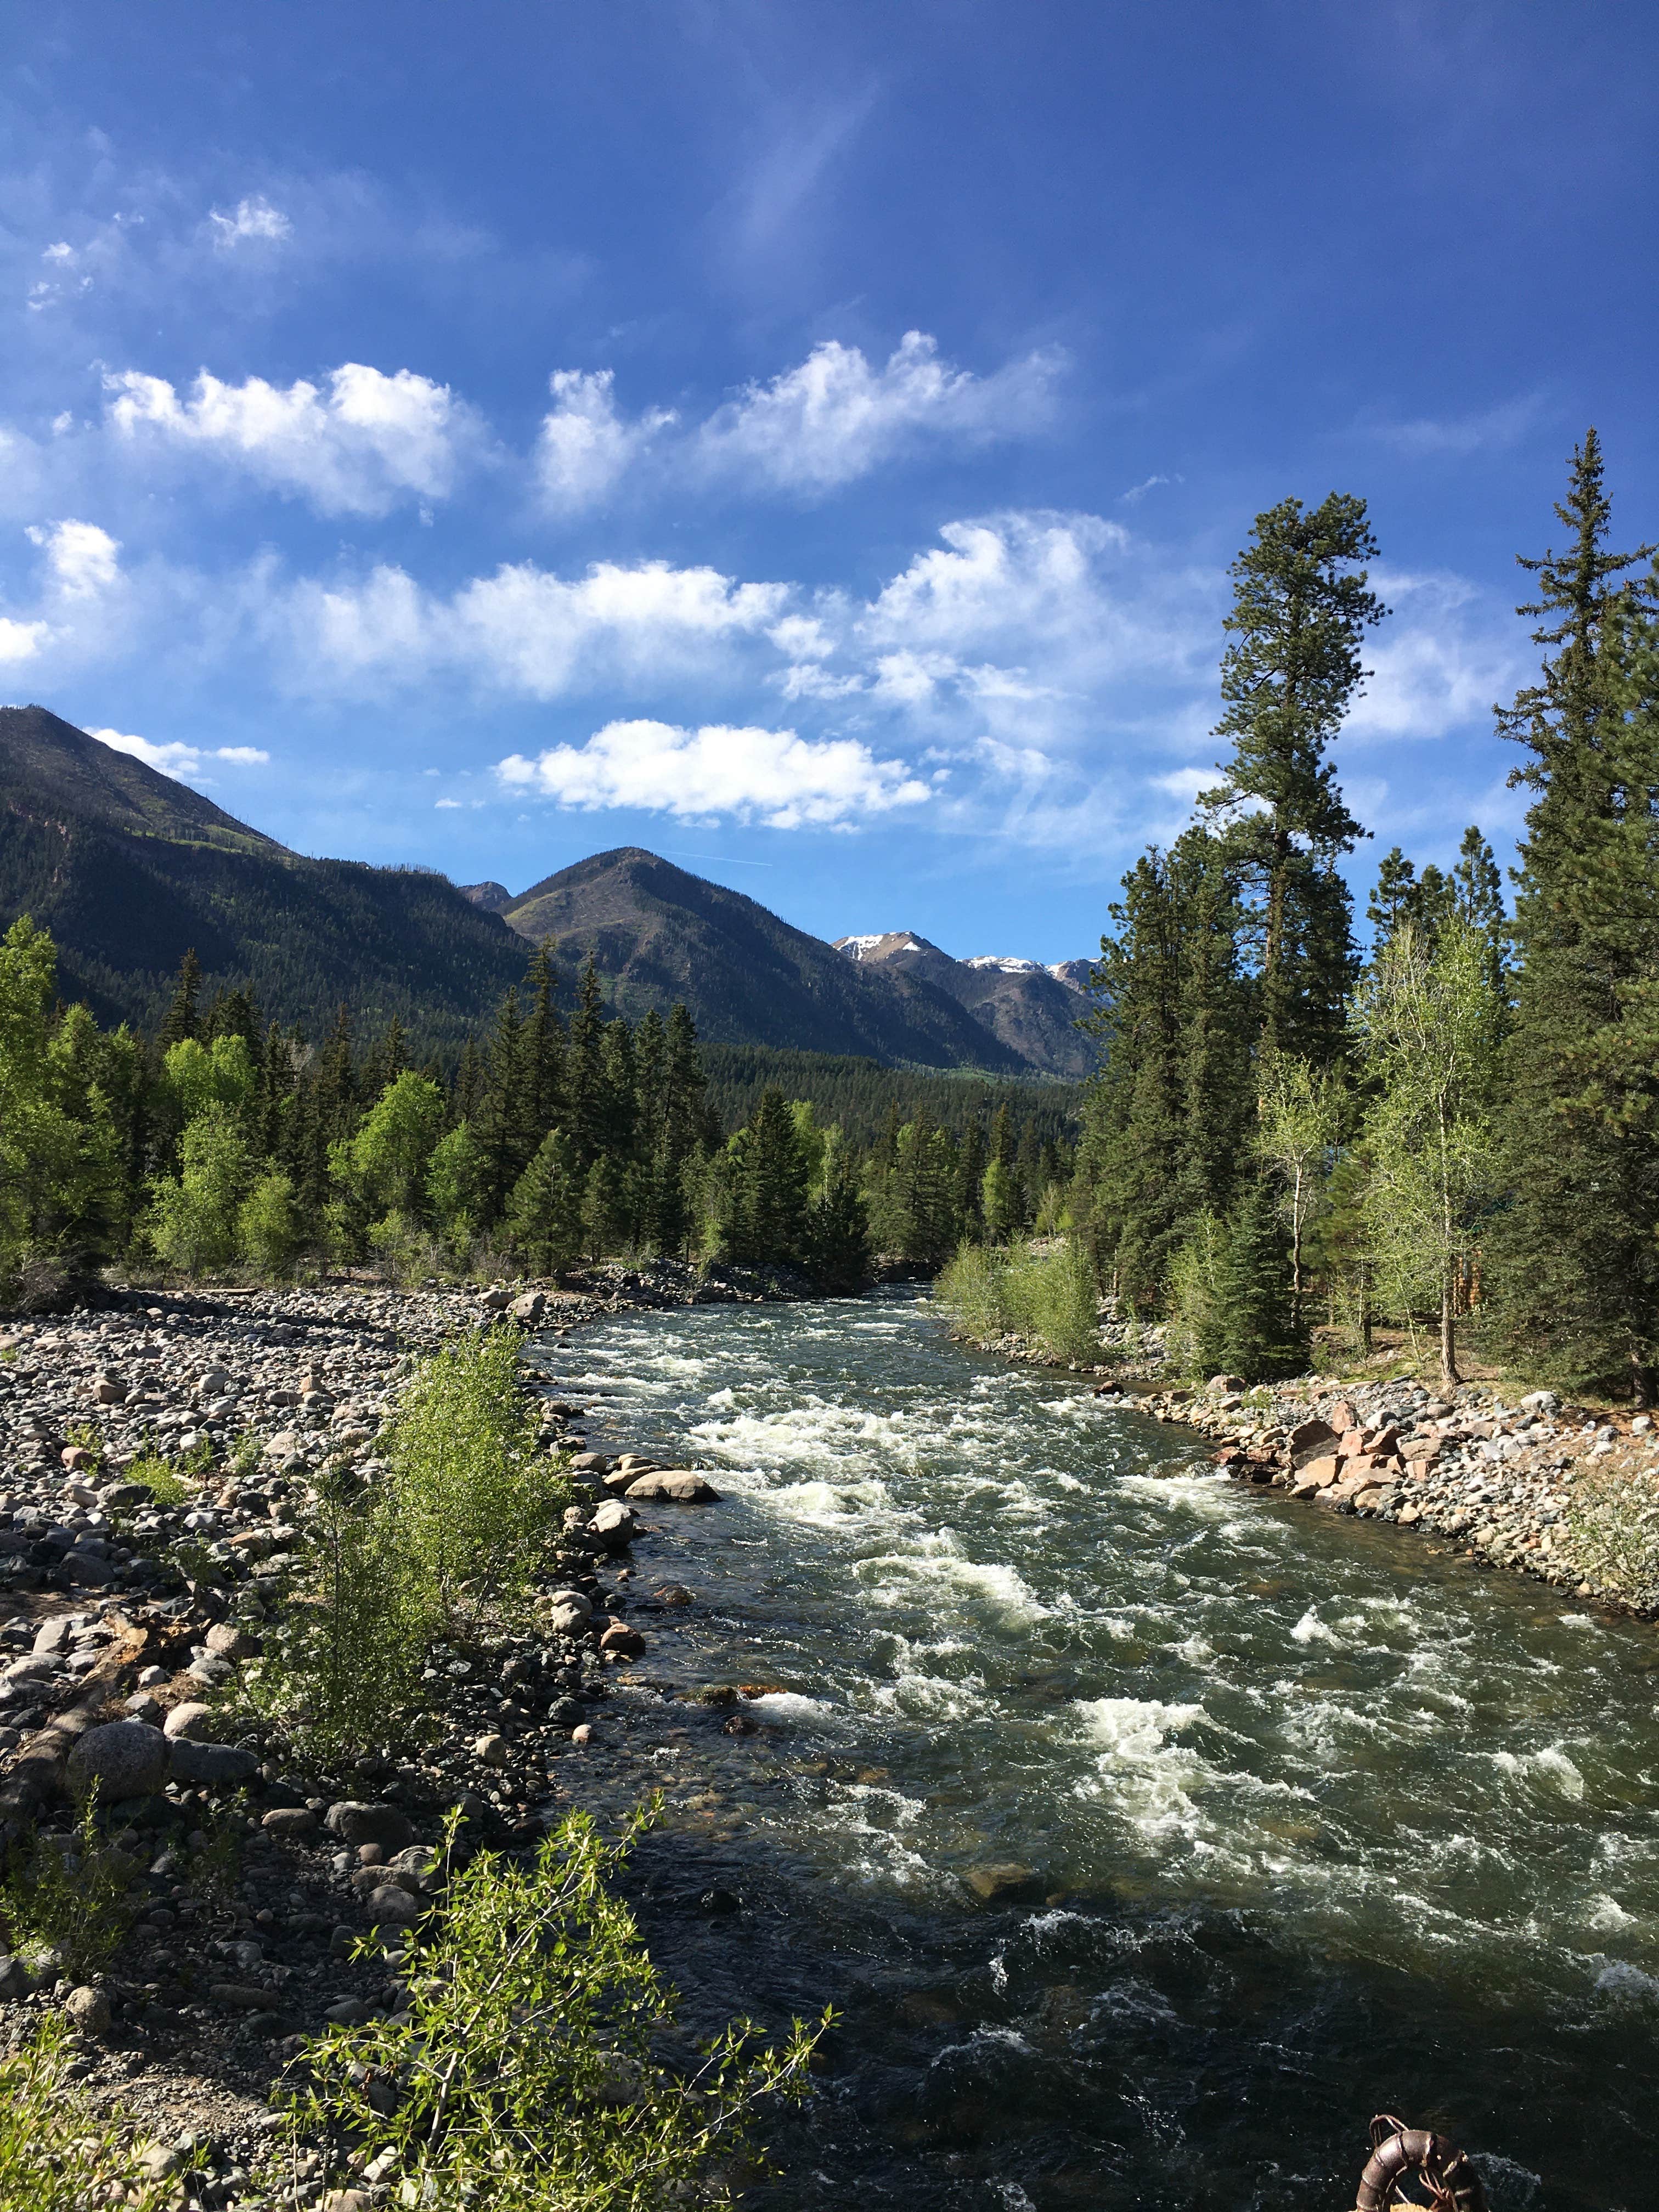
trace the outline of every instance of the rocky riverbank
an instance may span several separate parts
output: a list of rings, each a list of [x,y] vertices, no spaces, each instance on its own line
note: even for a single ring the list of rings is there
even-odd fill
[[[1441,1395],[1411,1382],[1310,1389],[1305,1380],[1279,1390],[1249,1389],[1224,1376],[1200,1393],[1176,1388],[1135,1396],[1137,1408],[1216,1437],[1215,1462],[1237,1480],[1271,1486],[1316,1506],[1415,1528],[1465,1549],[1484,1563],[1527,1572],[1565,1589],[1644,1613],[1659,1610],[1648,1558],[1659,1522],[1659,1435],[1650,1415],[1604,1413],[1563,1403],[1553,1391],[1534,1389],[1511,1403],[1489,1385],[1465,1385]]]
[[[690,1601],[676,1585],[636,1594],[632,1548],[651,1534],[647,1513],[677,1511],[714,1495],[703,1476],[584,1451],[582,1407],[540,1391],[540,1442],[567,1457],[583,1495],[568,1509],[530,1621],[431,1655],[432,1741],[418,1759],[397,1763],[370,1749],[326,1771],[254,1717],[237,1691],[304,1549],[323,1465],[343,1459],[368,1472],[401,1382],[421,1355],[499,1316],[554,1334],[625,1307],[787,1296],[799,1286],[741,1270],[701,1273],[656,1265],[599,1271],[562,1291],[342,1288],[273,1292],[113,1293],[100,1309],[0,1322],[0,1846],[19,1879],[55,1871],[93,1905],[55,1947],[0,1919],[0,2047],[15,2047],[45,2012],[66,2015],[78,2039],[70,2072],[88,2103],[137,2130],[179,2207],[308,2205],[324,2196],[319,2159],[291,2155],[271,2088],[311,2033],[398,2008],[403,1932],[442,1887],[433,1850],[448,1808],[460,1807],[464,1849],[531,1850],[566,1812],[592,1802],[645,1794],[617,1741],[615,1692],[647,1644],[636,1617]],[[91,1864],[82,1863],[75,1806],[95,1778],[104,1832]],[[385,2196],[372,2171],[337,2212]],[[349,1955],[369,1929],[383,1939],[372,1958]]]

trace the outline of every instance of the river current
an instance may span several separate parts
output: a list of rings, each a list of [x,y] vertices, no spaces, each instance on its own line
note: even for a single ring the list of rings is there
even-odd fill
[[[836,2005],[817,2099],[779,2129],[764,2203],[1030,2209],[1347,2208],[1375,2111],[1446,2130],[1478,2158],[1496,2212],[1634,2212],[1659,2200],[1659,1632],[1600,1617],[1540,1584],[1482,1571],[1407,1534],[1229,1485],[1207,1466],[1202,1439],[1098,1401],[1081,1381],[981,1358],[952,1344],[922,1300],[892,1291],[859,1300],[626,1316],[539,1350],[562,1394],[592,1407],[591,1442],[706,1466],[724,1497],[714,1509],[655,1509],[631,1586],[650,1648],[617,1698],[629,1721],[605,1787],[664,1791],[667,1812],[635,1869],[642,1918],[695,2026],[745,2011],[767,2024]],[[762,1691],[722,1706],[687,1700],[712,1684]],[[696,1602],[655,1610],[649,1593],[673,1582]]]

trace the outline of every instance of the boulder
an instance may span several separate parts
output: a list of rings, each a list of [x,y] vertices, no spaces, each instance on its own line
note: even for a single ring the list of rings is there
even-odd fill
[[[499,1733],[489,1733],[477,1737],[472,1744],[472,1754],[481,1764],[497,1769],[506,1768],[510,1759],[507,1741]]]
[[[1214,1397],[1243,1393],[1249,1386],[1243,1378],[1235,1376],[1221,1374],[1212,1377],[1206,1386],[1207,1393]]]
[[[621,1499],[608,1497],[593,1510],[589,1525],[593,1534],[603,1540],[608,1550],[614,1552],[627,1548],[638,1533],[639,1524],[632,1508]]]
[[[625,1494],[629,1498],[698,1504],[717,1502],[720,1495],[702,1474],[692,1469],[672,1469],[649,1472],[629,1483]]]
[[[227,1786],[245,1782],[256,1771],[260,1761],[258,1754],[250,1749],[190,1738],[178,1738],[171,1746],[171,1775],[176,1780],[198,1785]]]
[[[0,2000],[21,2001],[31,1994],[34,1985],[33,1978],[22,1959],[0,1952]]]
[[[556,1632],[566,1635],[574,1634],[587,1624],[593,1612],[592,1603],[580,1591],[568,1589],[553,1592],[548,1602],[548,1619]]]
[[[428,1909],[426,1901],[399,1885],[389,1883],[373,1891],[367,1901],[368,1916],[376,1925],[410,1926],[422,1918]]]
[[[1299,1424],[1290,1431],[1286,1442],[1292,1466],[1300,1468],[1306,1461],[1325,1455],[1334,1450],[1338,1441],[1337,1432],[1326,1422],[1316,1418]]]
[[[189,1701],[173,1707],[163,1724],[164,1734],[171,1740],[190,1738],[210,1740],[215,1724],[215,1712],[208,1705],[197,1701]]]
[[[1032,1869],[1018,1863],[996,1863],[969,1868],[963,1878],[974,1893],[987,1902],[992,1902],[1024,1890],[1036,1879]]]
[[[271,1809],[264,1814],[261,1825],[264,1830],[283,1838],[298,1839],[310,1835],[317,1827],[317,1815],[306,1807],[283,1807]]]
[[[635,1628],[623,1621],[613,1620],[599,1639],[599,1650],[622,1657],[633,1657],[640,1656],[645,1649],[644,1638]]]
[[[373,1842],[389,1850],[401,1850],[415,1840],[412,1823],[400,1809],[389,1804],[339,1801],[328,1808],[325,1824],[329,1832],[353,1848]]]
[[[547,1303],[544,1295],[539,1291],[530,1291],[514,1297],[506,1310],[511,1318],[529,1327],[538,1324],[545,1314]]]
[[[584,1451],[574,1455],[568,1462],[570,1471],[580,1474],[591,1474],[602,1476],[609,1470],[611,1463],[607,1455],[594,1451]]]
[[[215,1623],[208,1631],[205,1640],[209,1651],[228,1661],[238,1661],[257,1656],[261,1647],[259,1637],[231,1622]]]
[[[85,1795],[95,1785],[104,1803],[161,1793],[169,1775],[170,1743],[161,1730],[134,1719],[95,1725],[80,1736],[68,1757],[67,1773],[70,1787],[78,1795]]]

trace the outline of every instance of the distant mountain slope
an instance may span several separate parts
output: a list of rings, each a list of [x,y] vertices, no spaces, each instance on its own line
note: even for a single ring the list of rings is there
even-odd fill
[[[597,855],[557,872],[513,900],[502,914],[514,930],[550,948],[561,965],[580,964],[592,951],[613,1004],[629,1015],[684,999],[703,1036],[720,1042],[789,1048],[942,1068],[958,1066],[1029,1076],[1032,1065],[926,976],[858,965],[740,894],[699,878],[640,848],[624,848]]]
[[[185,951],[194,946],[210,986],[250,983],[266,1012],[318,1036],[344,1002],[366,1029],[400,1017],[416,1051],[450,1047],[487,1022],[501,992],[524,975],[524,942],[434,872],[302,857],[248,829],[198,793],[94,739],[40,707],[0,708],[0,925],[27,911],[58,940],[63,995],[84,997],[102,1017],[152,1024],[166,1004]]]
[[[901,931],[837,939],[836,948],[863,970],[922,979],[956,1000],[1005,1045],[1044,1073],[1073,1079],[1086,1079],[1097,1066],[1095,1042],[1073,1026],[1087,1006],[1079,991],[1032,961],[989,955],[958,961],[912,931]]]

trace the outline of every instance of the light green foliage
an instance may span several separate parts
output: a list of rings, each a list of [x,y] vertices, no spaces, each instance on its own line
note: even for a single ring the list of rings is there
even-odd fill
[[[1068,1238],[1043,1244],[1032,1243],[1009,1249],[964,1245],[936,1279],[934,1299],[951,1316],[957,1333],[974,1341],[991,1342],[1002,1336],[1017,1335],[1036,1345],[1052,1362],[1091,1366],[1099,1360],[1098,1304],[1091,1262],[1079,1240]]]
[[[73,1070],[53,1049],[52,1005],[56,986],[56,954],[50,937],[24,916],[11,925],[0,942],[0,1283],[9,1281],[33,1257],[63,1255],[74,1260],[98,1243],[114,1166],[114,1148],[106,1103],[96,1085],[76,1101]],[[70,1109],[78,1102],[84,1119]]]
[[[1180,1372],[1198,1378],[1218,1372],[1224,1358],[1225,1340],[1224,1304],[1228,1242],[1226,1224],[1212,1208],[1205,1208],[1192,1223],[1187,1237],[1174,1255],[1170,1272],[1166,1350]]]
[[[1456,1380],[1453,1295],[1458,1270],[1478,1249],[1485,1206],[1493,1188],[1497,1165],[1491,1118],[1502,1012],[1493,989],[1485,933],[1457,915],[1449,915],[1430,944],[1413,923],[1403,923],[1383,947],[1365,979],[1352,1016],[1355,1037],[1376,1095],[1364,1127],[1368,1170],[1363,1203],[1370,1243],[1380,1273],[1401,1308],[1430,1303],[1441,1311],[1443,1379]]]
[[[416,1559],[411,1557],[386,1494],[352,1490],[337,1471],[324,1480],[289,1606],[260,1657],[244,1667],[244,1692],[256,1710],[280,1718],[287,1729],[323,1753],[347,1753],[410,1740],[422,1711],[422,1670],[434,1620]]]
[[[463,1248],[469,1242],[480,1214],[484,1164],[482,1152],[471,1122],[464,1117],[437,1142],[428,1163],[424,1181],[427,1212],[439,1232],[453,1248]]]
[[[168,1462],[156,1454],[149,1452],[132,1462],[125,1472],[123,1480],[147,1486],[158,1507],[175,1507],[194,1494],[194,1486],[181,1478]]]
[[[1591,1581],[1644,1611],[1659,1610],[1659,1486],[1649,1472],[1582,1462],[1571,1493],[1566,1523],[1578,1561]]]
[[[255,1079],[246,1039],[233,1033],[216,1038],[209,1048],[192,1037],[182,1040],[168,1048],[164,1059],[164,1083],[180,1121],[186,1125],[216,1106],[234,1112],[245,1107],[252,1096]]]
[[[264,1274],[279,1275],[289,1270],[304,1244],[305,1231],[293,1177],[274,1167],[258,1178],[237,1212],[236,1243],[242,1255]]]
[[[517,1388],[522,1333],[496,1328],[465,1339],[421,1362],[405,1388],[382,1449],[388,1465],[387,1495],[398,1548],[417,1573],[425,1600],[448,1620],[517,1599],[529,1580],[570,1491],[556,1462],[537,1449],[538,1412]]]
[[[212,1103],[186,1125],[180,1143],[180,1173],[178,1180],[161,1180],[153,1184],[154,1202],[149,1225],[151,1242],[163,1261],[194,1276],[227,1266],[235,1255],[239,1213],[251,1166],[249,1146],[239,1121],[228,1106]]]
[[[1345,1088],[1339,1070],[1317,1071],[1306,1060],[1283,1053],[1267,1055],[1261,1076],[1255,1146],[1258,1157],[1273,1176],[1279,1192],[1282,1214],[1290,1233],[1293,1297],[1302,1298],[1304,1242],[1321,1205],[1336,1158],[1345,1108]]]
[[[8,2212],[84,2212],[94,2204],[120,2203],[130,2212],[157,2212],[176,2197],[173,2185],[143,2175],[129,2130],[91,2111],[80,2099],[69,2070],[77,2054],[65,2022],[48,2016],[13,2050],[0,2056],[0,2205]]]
[[[403,1215],[415,1218],[423,1207],[428,1169],[443,1131],[446,1102],[437,1085],[426,1078],[405,1070],[386,1086],[353,1136],[331,1148],[331,1174],[368,1216]]]
[[[483,1852],[451,1879],[408,1972],[405,2016],[330,2032],[307,2048],[307,2087],[293,2098],[294,2118],[305,2133],[344,2134],[394,2154],[382,2176],[394,2204],[479,2207],[479,2212],[649,2212],[732,2201],[711,2166],[744,2151],[763,2100],[801,2098],[817,2034],[798,2021],[781,2049],[766,2047],[749,2021],[738,2022],[678,2069],[664,2062],[661,2044],[674,2031],[675,1998],[652,1964],[632,1914],[611,1887],[642,1817],[615,1844],[604,1842],[588,1815],[568,1816],[527,1868]]]
[[[131,1866],[106,1844],[96,1824],[95,1792],[82,1803],[74,1831],[54,1839],[33,1831],[13,1851],[0,1892],[0,1916],[9,1930],[3,1945],[27,1954],[33,1946],[48,1947],[58,1956],[64,1974],[80,1983],[105,1967],[126,1934],[136,1910],[130,1886]]]
[[[571,1264],[580,1254],[583,1240],[583,1183],[577,1170],[574,1151],[561,1129],[550,1131],[515,1186],[508,1207],[507,1224],[513,1248],[539,1273],[552,1273]]]

